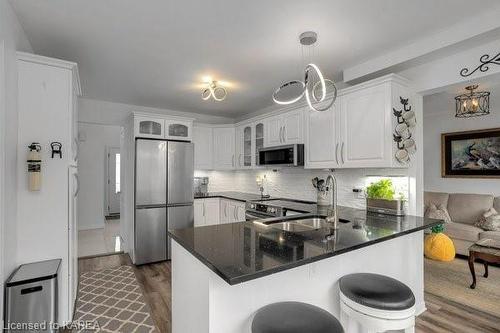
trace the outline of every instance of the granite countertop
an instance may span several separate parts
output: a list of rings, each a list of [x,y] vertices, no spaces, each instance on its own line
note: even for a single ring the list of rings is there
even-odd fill
[[[339,206],[339,218],[345,223],[339,223],[339,228],[335,231],[327,227],[300,232],[291,232],[279,230],[271,227],[267,223],[284,219],[279,218],[248,222],[242,222],[173,230],[169,230],[169,235],[177,242],[228,283],[233,285],[327,258],[432,227],[444,221],[414,216],[400,217],[376,214],[357,209]],[[292,216],[292,218],[314,217],[323,215],[321,210],[314,204],[301,203],[296,206],[291,205],[286,208],[304,211],[307,207],[310,213]]]
[[[249,201],[257,200],[261,200],[261,198],[260,194],[256,194],[240,192],[232,191],[226,191],[222,192],[208,192],[207,194],[199,195],[195,194],[193,199],[212,198],[223,198],[240,201],[244,202]]]

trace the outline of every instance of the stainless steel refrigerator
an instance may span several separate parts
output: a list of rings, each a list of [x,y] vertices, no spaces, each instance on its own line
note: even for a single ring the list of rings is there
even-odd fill
[[[135,210],[134,239],[135,245],[134,264],[143,264],[170,259],[171,241],[167,234],[167,229],[190,227],[194,226],[193,207],[194,147],[193,143],[171,141],[140,139],[136,139],[135,180]]]

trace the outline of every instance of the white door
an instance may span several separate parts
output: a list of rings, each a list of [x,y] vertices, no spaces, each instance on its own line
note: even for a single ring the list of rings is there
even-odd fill
[[[265,144],[267,147],[272,146],[278,146],[283,144],[283,140],[282,133],[283,130],[281,120],[281,116],[273,116],[275,117],[266,118],[264,121],[266,133],[265,140]]]
[[[214,128],[213,131],[214,158],[214,169],[219,170],[229,170],[234,169],[236,165],[235,156],[235,131],[234,127],[232,128]]]
[[[108,147],[108,152],[107,156],[108,160],[108,165],[107,194],[108,200],[107,205],[108,215],[119,214],[120,212],[120,195],[121,191],[120,184],[120,148],[116,147]]]
[[[337,133],[337,119],[340,119],[338,108],[334,105],[329,110],[321,112],[307,110],[306,119],[306,129],[305,168],[335,168],[339,167],[339,147]]]
[[[194,161],[195,169],[200,170],[209,170],[213,168],[213,132],[212,128],[208,127],[203,127],[194,127],[193,135],[194,149]]]
[[[303,142],[302,127],[302,110],[295,110],[282,115],[282,135],[284,144],[294,144]]]
[[[210,225],[219,224],[220,218],[220,203],[218,198],[213,198],[215,199],[205,199],[204,201],[205,217],[205,223],[206,225]]]
[[[390,86],[386,84],[356,91],[342,96],[341,103],[340,131],[341,135],[341,140],[339,144],[339,159],[341,163],[341,167],[379,167],[390,166],[392,158],[390,155],[391,143],[391,111]]]
[[[231,223],[236,222],[237,217],[236,216],[236,206],[235,201],[231,200],[229,201],[228,202],[228,211],[229,221],[227,222]]]
[[[201,226],[205,225],[205,215],[204,200],[202,199],[195,199],[194,202],[194,226]]]

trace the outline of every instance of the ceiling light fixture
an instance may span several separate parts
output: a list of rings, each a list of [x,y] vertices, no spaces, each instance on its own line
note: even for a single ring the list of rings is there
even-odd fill
[[[333,80],[325,79],[318,66],[311,62],[305,67],[304,74],[304,81],[294,80],[282,84],[279,88],[275,90],[272,96],[274,102],[281,105],[288,105],[297,102],[305,95],[308,106],[313,110],[318,111],[327,111],[334,103],[337,96],[337,89]],[[304,53],[304,46],[311,46],[315,44],[317,40],[317,33],[312,31],[302,33],[299,37],[299,41],[302,46],[302,53]],[[298,88],[299,93],[294,97],[286,99],[280,98],[279,96],[286,88]],[[328,86],[332,89],[331,94],[327,94]],[[318,102],[323,105],[318,106]]]
[[[489,100],[490,92],[475,92],[479,85],[472,85],[464,88],[469,91],[461,95],[455,97],[456,105],[456,118],[465,118],[486,115],[490,113],[489,108]]]
[[[206,85],[207,83],[207,88],[204,89],[202,93],[202,98],[203,100],[207,100],[211,97],[216,101],[224,101],[227,96],[227,92],[225,88],[217,85],[217,81],[211,80],[212,79],[208,80],[207,79]]]

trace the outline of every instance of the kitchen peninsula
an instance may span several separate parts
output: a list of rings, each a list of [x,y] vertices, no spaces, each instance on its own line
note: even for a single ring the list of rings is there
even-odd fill
[[[174,333],[207,332],[227,333],[240,332],[250,332],[251,322],[255,311],[267,304],[282,301],[303,301],[320,307],[339,317],[338,279],[345,275],[356,272],[367,272],[388,275],[408,285],[415,293],[417,313],[425,311],[423,277],[423,231],[443,221],[412,216],[398,217],[368,213],[362,210],[339,206],[339,215],[341,221],[337,230],[333,230],[319,219],[318,205],[302,205],[301,210],[308,206],[308,213],[291,217],[181,229],[168,232],[172,238],[172,328]],[[297,224],[292,232],[280,227],[284,222],[305,222],[302,228]]]

